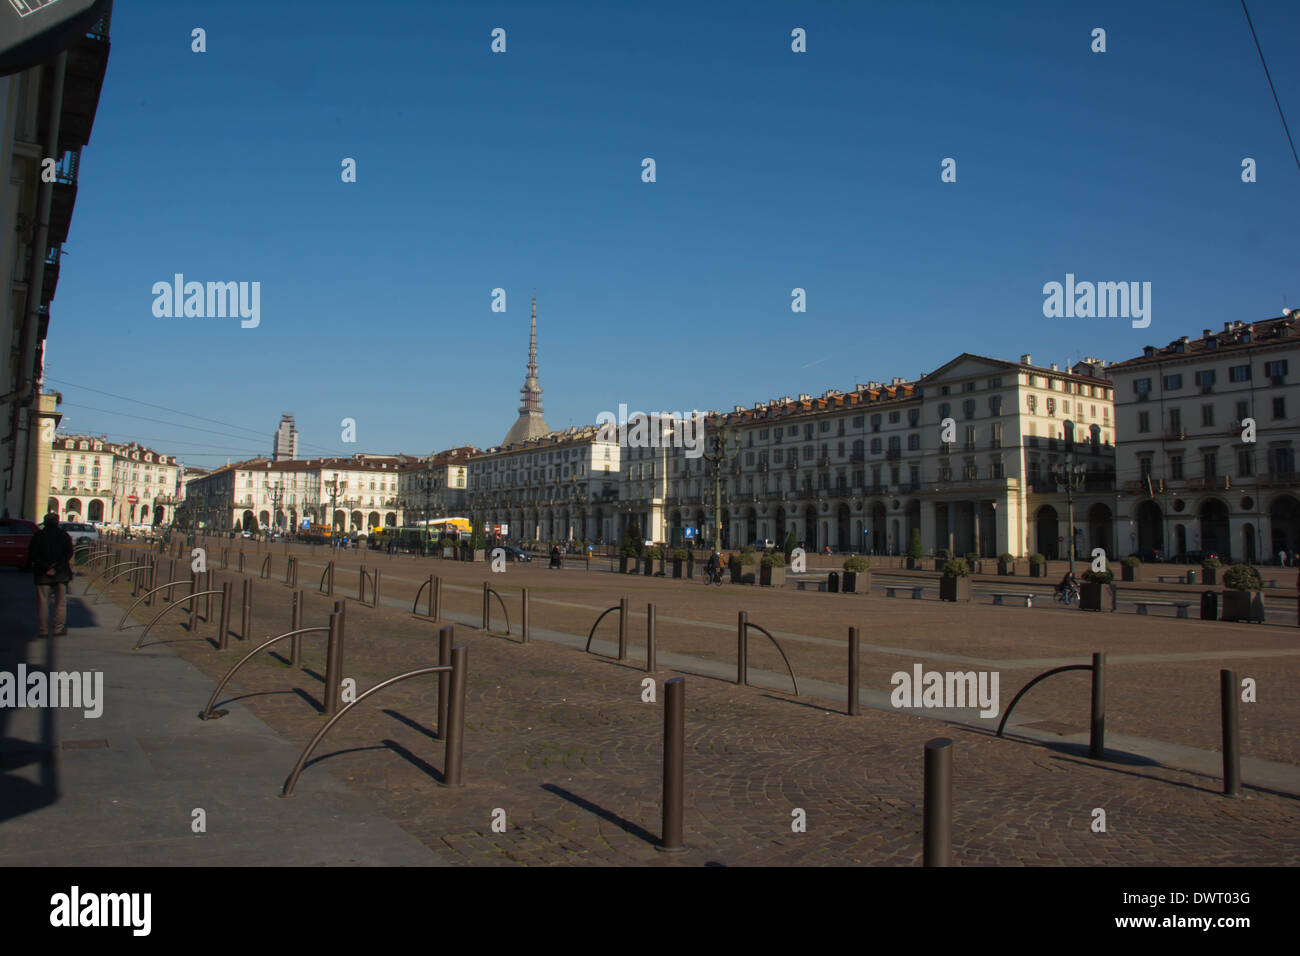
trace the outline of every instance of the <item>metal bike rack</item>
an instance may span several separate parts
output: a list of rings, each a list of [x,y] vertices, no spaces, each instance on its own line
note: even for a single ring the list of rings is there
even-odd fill
[[[616,658],[597,653],[597,655],[608,659],[625,660],[627,647],[627,612],[628,598],[621,598],[619,605],[608,608],[598,616],[589,633],[586,645],[584,649],[586,653],[591,653],[591,645],[595,631],[605,616],[616,611],[620,613],[619,624],[619,635],[618,639],[619,653]]]
[[[325,565],[318,588],[318,592],[332,597],[334,593],[334,561],[332,560]],[[328,579],[328,587],[325,586]]]
[[[184,584],[189,583],[183,579],[181,580],[174,580],[162,585],[153,588],[138,598],[126,609],[114,630],[121,631],[131,611],[151,595],[163,590],[168,590],[178,584]]]
[[[508,611],[504,601],[496,591],[488,586],[486,580],[483,585],[483,603],[482,630],[487,633],[490,629],[490,609],[489,594],[496,597],[506,620],[506,635],[511,634]]]
[[[138,570],[141,566],[130,562],[124,562],[128,565],[124,570],[116,572],[110,577],[105,580],[106,587],[97,593],[96,598],[91,601],[92,607],[107,592],[107,585],[111,585],[114,581],[128,574],[132,574]],[[82,595],[85,596],[85,591]]]
[[[359,570],[358,593],[358,602],[366,606],[374,608],[379,607],[381,573],[378,568],[369,573],[366,569],[365,565],[361,565]],[[365,597],[367,579],[372,584],[372,601],[367,601]]]
[[[219,718],[226,715],[229,711],[223,710],[214,712],[212,709],[221,691],[238,670],[258,653],[273,644],[284,639],[308,633],[327,632],[331,629],[327,626],[317,626],[289,631],[272,638],[250,651],[238,662],[234,665],[230,669],[216,686],[204,709],[198,715],[199,719],[206,720]]]
[[[996,736],[1001,738],[1012,711],[1021,698],[1035,685],[1051,676],[1072,671],[1090,671],[1093,677],[1092,684],[1091,716],[1090,727],[1090,756],[1094,759],[1104,759],[1105,692],[1104,687],[1105,661],[1106,653],[1093,653],[1091,665],[1068,665],[1051,669],[1035,677],[1016,694],[1006,709],[1000,722]]]
[[[144,639],[155,624],[170,610],[188,603],[192,600],[206,595],[223,594],[221,590],[198,591],[188,595],[167,606],[155,616],[142,633],[136,644],[132,649],[139,650],[143,643]]]
[[[265,579],[270,579],[271,575],[271,555],[269,552],[265,557],[259,572],[259,577]]]
[[[468,648],[463,644],[452,649],[452,661],[450,665],[436,665],[407,672],[388,679],[367,690],[331,718],[318,732],[302,753],[286,782],[280,795],[286,798],[291,796],[299,776],[308,758],[333,726],[356,706],[379,691],[407,679],[428,674],[450,672],[451,696],[449,707],[444,764],[444,785],[454,787],[463,786],[463,735],[466,675]]]
[[[439,619],[441,607],[441,579],[434,575],[430,575],[427,581],[422,584],[415,597],[411,611],[412,615],[420,619],[435,622]],[[416,610],[419,604],[420,598],[427,586],[430,590],[428,601],[428,615],[420,615]]]
[[[134,565],[134,561],[125,561],[123,562],[118,562],[110,566],[106,566],[101,572],[93,577],[87,584],[86,588],[83,592],[83,596],[89,593],[90,588],[100,579],[110,572],[118,568]]]
[[[766,636],[776,647],[786,665],[794,686],[795,696],[800,696],[796,678],[792,667],[782,647],[770,633],[760,626],[747,621],[747,611],[738,611],[738,669],[736,683],[748,686],[748,672],[747,655],[748,630],[752,628],[757,630]]]

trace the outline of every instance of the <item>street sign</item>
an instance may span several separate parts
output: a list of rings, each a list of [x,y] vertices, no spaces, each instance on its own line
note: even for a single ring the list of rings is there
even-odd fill
[[[129,495],[126,500],[131,504],[136,504],[139,500],[138,496],[134,495]]]
[[[683,530],[683,536],[687,539],[694,539],[697,534],[697,529],[693,527],[685,527]]]
[[[9,0],[0,5],[0,77],[20,72],[47,60],[68,47],[78,35],[83,34],[103,15],[112,0]]]

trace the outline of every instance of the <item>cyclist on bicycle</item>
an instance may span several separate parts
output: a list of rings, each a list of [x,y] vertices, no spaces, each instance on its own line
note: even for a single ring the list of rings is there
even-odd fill
[[[1077,592],[1079,587],[1078,582],[1072,572],[1067,570],[1061,581],[1058,584],[1055,590],[1055,594],[1062,594],[1068,591],[1073,591]]]

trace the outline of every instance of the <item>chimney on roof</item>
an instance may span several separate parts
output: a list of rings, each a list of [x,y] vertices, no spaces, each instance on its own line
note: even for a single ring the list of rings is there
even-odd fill
[[[1057,363],[1051,363],[1050,368],[1050,370],[1055,371],[1059,371]]]
[[[1155,347],[1151,346],[1145,346],[1143,349],[1143,356],[1149,358],[1155,355],[1156,351]]]
[[[811,396],[805,393],[801,393],[798,397],[798,401],[811,401]]]
[[[1233,323],[1230,321],[1224,323],[1224,332],[1228,332],[1232,331]]]
[[[1208,339],[1212,334],[1210,329],[1203,329],[1202,337]]]
[[[1021,355],[1020,359],[1020,363],[1024,365],[1032,365],[1032,357],[1030,353],[1026,353]]]

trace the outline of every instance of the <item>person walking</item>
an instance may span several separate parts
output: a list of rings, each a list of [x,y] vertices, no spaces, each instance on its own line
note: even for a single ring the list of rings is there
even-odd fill
[[[71,560],[74,551],[71,536],[59,527],[58,514],[49,513],[44,517],[43,527],[33,535],[28,548],[28,561],[32,569],[36,588],[39,637],[60,636],[66,635],[66,601],[67,585],[72,581]],[[52,595],[54,599],[54,616],[52,633],[50,627],[48,603]]]

